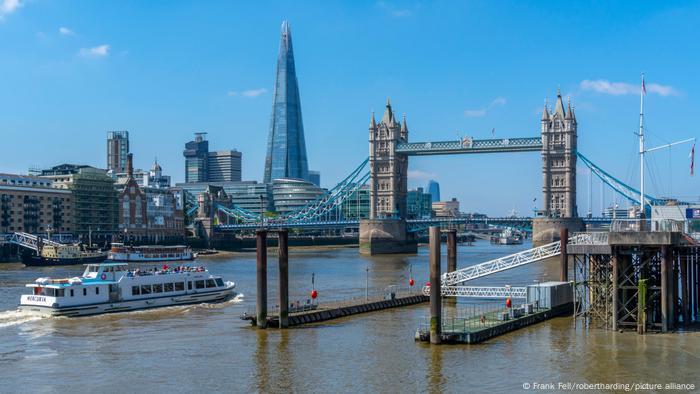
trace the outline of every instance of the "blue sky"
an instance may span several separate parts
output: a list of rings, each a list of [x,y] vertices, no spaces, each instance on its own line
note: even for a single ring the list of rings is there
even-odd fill
[[[544,97],[552,101],[558,86],[574,103],[579,123],[579,150],[609,172],[637,186],[636,132],[639,107],[638,87],[640,71],[647,74],[647,121],[651,146],[699,135],[696,118],[700,104],[699,2],[546,2],[542,1],[456,2],[308,1],[302,2],[86,1],[0,0],[0,171],[25,173],[29,167],[44,167],[70,161],[105,167],[105,139],[107,130],[129,129],[136,167],[148,168],[156,156],[166,172],[179,182],[184,178],[183,144],[197,131],[207,131],[212,149],[237,149],[243,152],[243,177],[254,181],[262,178],[281,21],[288,18],[292,28],[310,168],[321,170],[323,186],[332,186],[367,156],[367,128],[372,109],[379,117],[388,96],[399,114],[406,113],[412,141],[455,139],[459,135],[488,138],[495,127],[497,137],[537,136]],[[527,215],[541,190],[540,157],[534,153],[411,158],[410,186],[421,186],[430,178],[440,181],[443,198],[456,197],[462,201],[462,210],[502,215],[514,208]],[[696,201],[700,194],[699,176],[689,177],[689,144],[655,153],[650,156],[650,192],[656,195],[673,195]],[[588,174],[579,166],[579,214],[588,211]],[[593,213],[600,211],[601,193],[598,181],[593,181]],[[610,190],[602,196],[606,205],[613,199]]]

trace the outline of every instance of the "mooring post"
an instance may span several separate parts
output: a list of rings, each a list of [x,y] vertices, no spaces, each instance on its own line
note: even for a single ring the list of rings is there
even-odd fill
[[[441,344],[441,298],[440,249],[441,238],[439,226],[430,226],[429,231],[430,287],[430,344]]]
[[[257,279],[256,306],[256,319],[257,327],[262,329],[267,328],[267,247],[266,243],[267,235],[267,230],[258,230],[256,233],[256,257]]]
[[[456,229],[452,229],[447,232],[447,272],[453,272],[457,270],[457,233]]]
[[[568,235],[568,229],[563,227],[560,231],[560,240],[561,260],[561,264],[560,281],[564,282],[568,282],[568,255],[567,251]]]
[[[669,269],[670,263],[668,253],[668,246],[662,244],[661,249],[661,310],[662,332],[667,332],[669,329],[669,320],[670,316],[669,312],[670,300],[669,287],[670,282],[669,277]]]
[[[278,231],[278,247],[279,251],[278,255],[279,263],[279,301],[279,328],[283,329],[288,327],[288,309],[289,305],[288,282],[288,231],[285,229]]]

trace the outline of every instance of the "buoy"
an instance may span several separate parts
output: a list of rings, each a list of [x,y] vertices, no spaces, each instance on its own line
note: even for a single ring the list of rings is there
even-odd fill
[[[316,299],[318,295],[317,291],[315,289],[311,291],[311,297],[312,299]]]
[[[507,308],[511,308],[511,301],[510,297],[508,298],[506,298],[506,306]]]
[[[414,286],[414,280],[412,277],[409,281],[409,285],[412,286]]]
[[[428,282],[427,281],[426,286],[430,287],[428,286],[431,286],[431,284],[432,283]]]

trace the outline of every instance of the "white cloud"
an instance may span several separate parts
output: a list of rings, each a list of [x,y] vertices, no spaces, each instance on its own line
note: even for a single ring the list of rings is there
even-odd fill
[[[228,96],[237,96],[239,95],[243,97],[253,98],[258,97],[266,93],[268,89],[264,88],[259,88],[257,89],[253,89],[245,90],[241,92],[230,90],[227,93]]]
[[[477,109],[473,109],[465,110],[464,115],[467,117],[482,117],[486,115],[491,109],[497,106],[502,106],[507,103],[507,99],[504,97],[497,97],[489,103],[488,107]]]
[[[376,3],[378,6],[386,11],[390,15],[394,17],[405,17],[409,16],[413,14],[413,10],[406,8],[397,8],[392,6],[388,4],[384,1],[380,1]]]
[[[3,20],[5,16],[13,13],[19,8],[23,6],[23,3],[20,2],[20,0],[0,0],[0,20]]]
[[[592,91],[604,94],[619,96],[620,95],[637,95],[640,91],[640,85],[621,82],[612,82],[602,79],[596,80],[585,80],[581,81],[580,88],[585,91]],[[667,85],[662,85],[654,83],[646,83],[646,92],[657,94],[664,97],[667,96],[674,96],[679,94],[677,90],[671,86]]]
[[[110,50],[110,45],[106,44],[101,45],[89,48],[80,48],[80,55],[84,57],[104,57],[108,55]]]
[[[431,179],[435,179],[437,177],[436,174],[423,171],[419,170],[409,170],[407,174],[407,175],[410,180],[419,181],[426,181]]]
[[[70,36],[75,35],[74,31],[72,29],[65,27],[59,27],[58,32],[62,35]]]

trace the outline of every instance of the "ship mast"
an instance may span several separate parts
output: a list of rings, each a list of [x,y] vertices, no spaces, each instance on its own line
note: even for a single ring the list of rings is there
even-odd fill
[[[644,73],[641,74],[642,81],[640,91],[640,113],[639,134],[638,132],[639,140],[640,168],[640,201],[641,219],[645,218],[645,205],[644,188],[645,182],[644,169],[645,165],[644,158],[645,151],[644,144],[644,98],[645,92]]]

